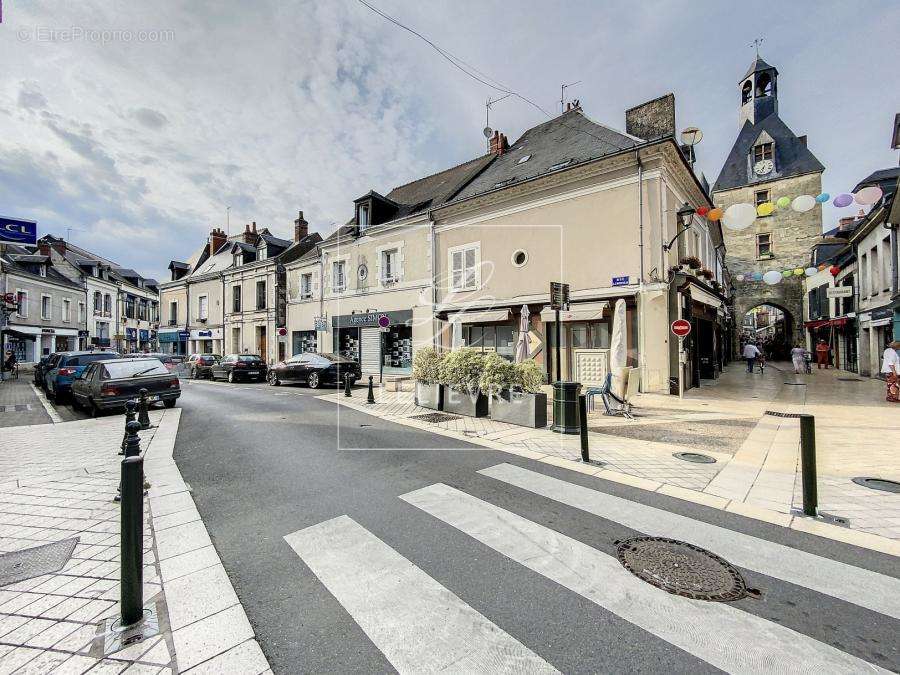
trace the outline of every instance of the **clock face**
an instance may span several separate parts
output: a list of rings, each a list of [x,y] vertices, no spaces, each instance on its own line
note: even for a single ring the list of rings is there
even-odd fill
[[[774,166],[773,161],[769,159],[765,159],[759,161],[755,163],[754,168],[754,172],[758,175],[767,175],[773,170]]]

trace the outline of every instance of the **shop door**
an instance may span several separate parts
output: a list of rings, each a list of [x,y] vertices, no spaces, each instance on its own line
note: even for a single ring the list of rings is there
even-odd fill
[[[258,327],[258,352],[262,360],[265,362],[267,361],[267,344],[266,327]]]
[[[368,373],[381,373],[381,328],[363,328],[360,330],[361,346],[361,367],[363,372]]]
[[[705,320],[697,320],[694,322],[697,329],[697,340],[699,363],[699,377],[702,379],[714,379],[716,376],[716,356],[714,326],[712,322]]]

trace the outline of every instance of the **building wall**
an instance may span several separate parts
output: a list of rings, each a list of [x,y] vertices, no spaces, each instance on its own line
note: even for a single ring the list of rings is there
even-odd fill
[[[891,232],[878,224],[856,243],[857,265],[857,282],[859,290],[859,338],[858,346],[860,375],[877,376],[880,371],[882,353],[886,346],[894,337],[893,312],[884,309],[891,304],[892,256],[890,241]]]
[[[248,353],[259,354],[268,364],[278,360],[278,341],[285,341],[277,335],[275,323],[276,289],[275,262],[269,261],[261,261],[229,270],[224,274],[225,282],[224,310],[225,314],[225,352],[230,353]],[[265,308],[257,309],[256,298],[256,287],[258,281],[266,281]],[[241,288],[241,311],[237,313],[233,312],[232,295],[234,286]],[[285,354],[290,355],[286,349]]]
[[[9,315],[7,323],[9,328],[22,330],[28,332],[33,329],[47,332],[36,335],[34,343],[26,344],[26,360],[35,361],[43,355],[59,350],[78,349],[77,331],[83,329],[83,324],[78,323],[78,305],[85,301],[84,290],[56,284],[37,277],[8,273],[6,277],[7,292],[15,294],[22,290],[27,293],[26,317],[13,312]],[[42,296],[48,296],[50,300],[50,317],[42,318]],[[69,321],[63,321],[63,307],[65,299],[70,302]]]

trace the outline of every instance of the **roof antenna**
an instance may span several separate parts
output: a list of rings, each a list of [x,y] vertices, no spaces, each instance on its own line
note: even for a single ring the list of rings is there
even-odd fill
[[[565,96],[565,90],[569,87],[571,87],[581,83],[583,81],[578,81],[570,83],[561,85],[561,89],[560,108],[561,113],[564,112]]]
[[[753,42],[748,46],[755,47],[756,53],[756,58],[759,58],[760,54],[759,53],[759,49],[760,45],[764,42],[764,37],[754,38]]]
[[[488,145],[488,150],[490,153],[490,139],[493,133],[491,126],[490,128],[489,117],[490,109],[493,104],[503,100],[512,95],[511,93],[496,99],[487,98],[485,106],[486,108],[486,125],[483,130],[483,134],[487,141]]]

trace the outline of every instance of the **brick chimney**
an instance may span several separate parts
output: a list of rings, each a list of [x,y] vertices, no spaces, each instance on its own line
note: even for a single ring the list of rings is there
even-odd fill
[[[51,248],[49,244],[43,240],[38,243],[38,251],[40,255],[47,256],[49,257],[51,253]]]
[[[227,240],[227,236],[225,232],[219,228],[213,228],[210,233],[209,240],[209,256],[211,257],[224,245]]]
[[[490,152],[499,156],[509,149],[509,144],[506,136],[498,131],[495,131],[490,140]]]
[[[304,218],[302,209],[301,211],[300,209],[298,217],[294,222],[294,241],[299,242],[308,235],[308,223]]]
[[[244,243],[250,244],[254,244],[254,236],[250,228],[250,224],[245,224],[245,230],[242,237]]]

